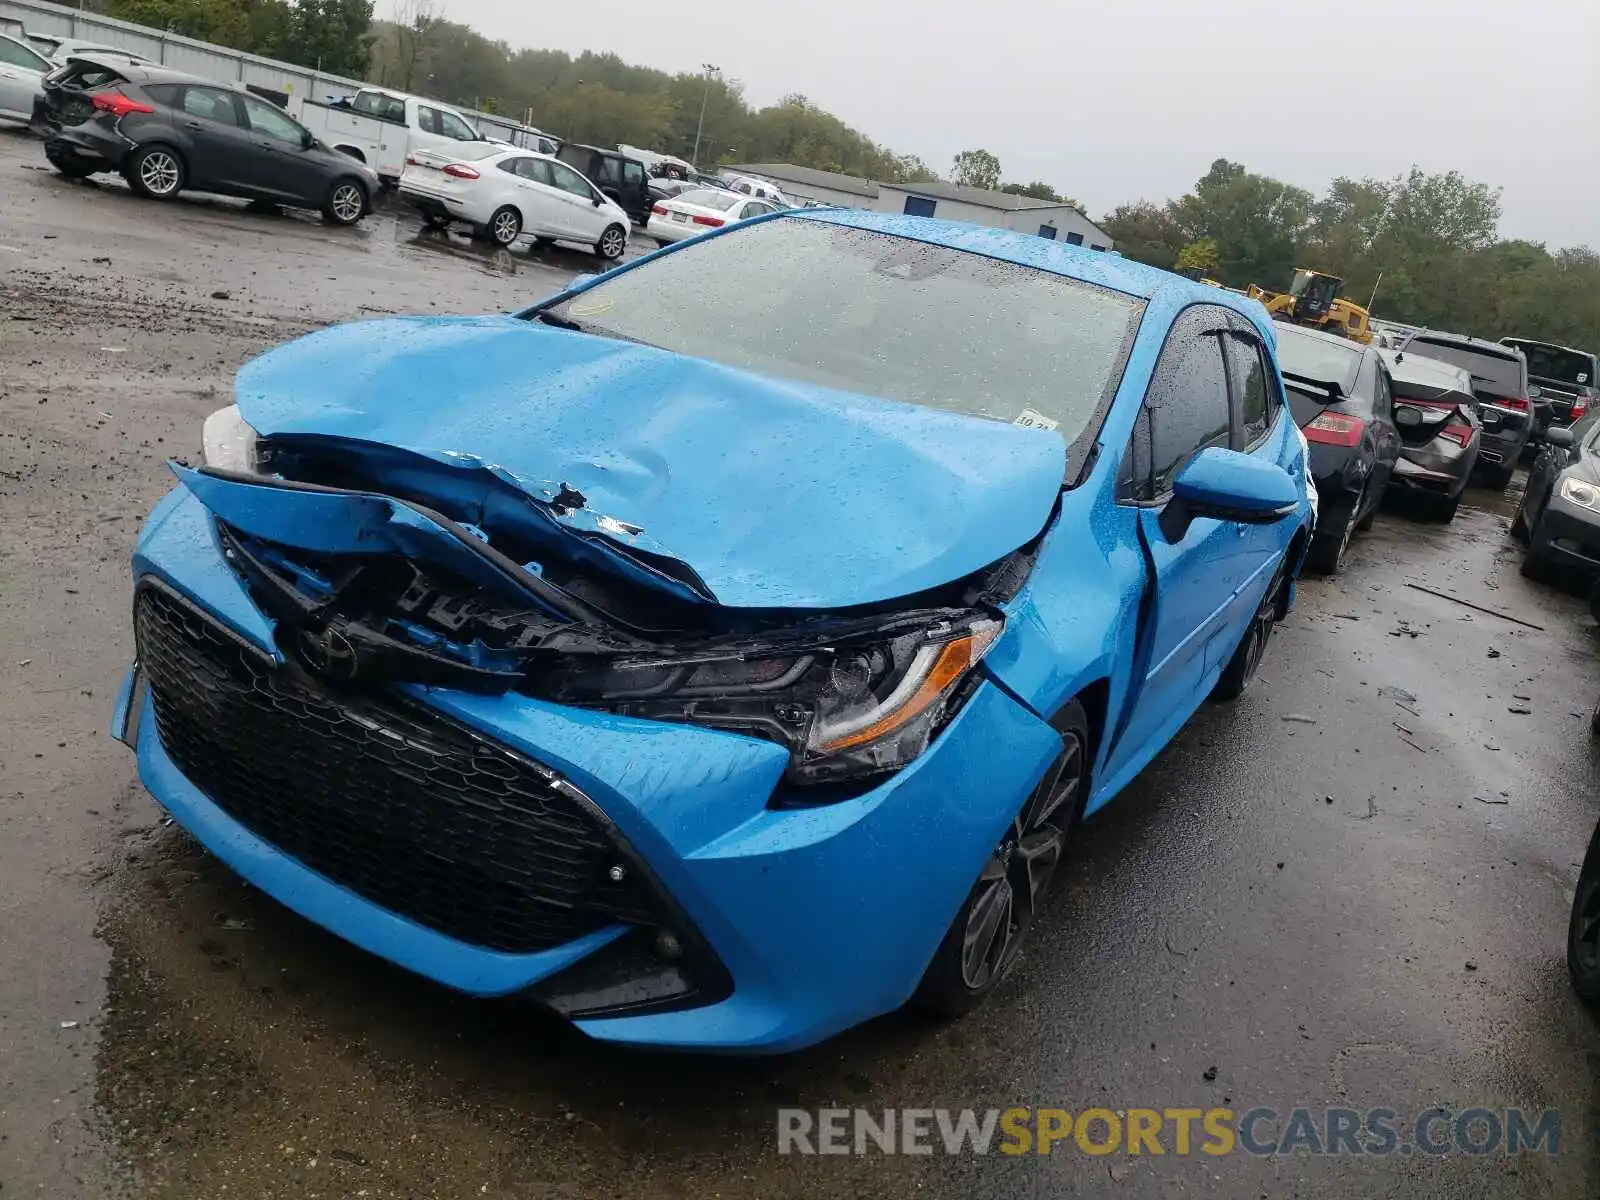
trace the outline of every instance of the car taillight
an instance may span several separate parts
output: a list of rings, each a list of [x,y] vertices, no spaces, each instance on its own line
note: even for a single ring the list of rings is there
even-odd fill
[[[152,106],[132,99],[119,92],[114,91],[98,92],[92,96],[92,104],[93,108],[119,118],[132,114],[152,114],[156,111]]]
[[[652,206],[651,213],[655,215],[667,215],[667,210],[663,205],[657,204]]]
[[[1575,421],[1585,414],[1589,405],[1589,395],[1585,392],[1580,392],[1574,398],[1570,412],[1571,420]]]
[[[1470,443],[1473,431],[1470,425],[1454,422],[1446,424],[1439,435],[1449,439],[1464,447]]]
[[[444,173],[453,177],[468,180],[476,180],[482,177],[476,169],[462,164],[452,163],[443,168]]]
[[[725,222],[723,218],[701,215],[695,215],[692,219],[694,224],[711,227],[717,227],[724,226]]]
[[[1309,442],[1349,447],[1358,445],[1362,439],[1365,424],[1361,419],[1337,413],[1323,412],[1301,430]]]
[[[1491,402],[1501,407],[1521,412],[1527,412],[1530,408],[1530,402],[1527,398],[1517,397],[1495,397]]]
[[[406,165],[413,166],[418,166],[422,165],[421,161],[413,152],[412,154],[408,154],[405,160]]]

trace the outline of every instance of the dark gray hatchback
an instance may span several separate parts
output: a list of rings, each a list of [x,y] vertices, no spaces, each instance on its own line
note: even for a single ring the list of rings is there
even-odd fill
[[[1519,349],[1458,333],[1424,330],[1408,338],[1401,347],[1404,355],[1438,360],[1468,371],[1482,426],[1477,472],[1482,484],[1502,491],[1512,478],[1518,460],[1535,431],[1527,362]]]
[[[369,212],[379,181],[365,165],[324,145],[275,105],[244,90],[113,56],[83,55],[43,77],[31,127],[45,140],[46,159],[64,176],[80,178],[107,171],[121,172],[134,192],[150,199],[169,199],[187,189],[318,210],[331,224],[352,225]]]

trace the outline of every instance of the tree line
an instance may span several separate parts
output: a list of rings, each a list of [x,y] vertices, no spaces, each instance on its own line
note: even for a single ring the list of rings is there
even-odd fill
[[[1515,334],[1600,351],[1600,254],[1584,246],[1550,252],[1542,243],[1499,238],[1500,191],[1452,172],[1430,175],[1416,168],[1390,179],[1336,177],[1321,196],[1219,158],[1187,194],[1160,206],[1146,201],[1119,206],[1100,221],[1125,256],[1165,268],[1197,270],[1237,288],[1253,282],[1282,291],[1296,266],[1328,271],[1345,279],[1345,295],[1383,318],[1495,338]]]
[[[143,24],[523,120],[571,141],[644,146],[704,162],[783,162],[888,182],[930,181],[939,176],[922,158],[886,148],[798,93],[758,109],[745,100],[741,83],[714,69],[673,73],[626,63],[618,55],[514,48],[443,18],[440,0],[390,0],[384,19],[375,19],[373,0],[92,0],[88,7]],[[1335,179],[1322,196],[1219,158],[1187,194],[1161,205],[1145,201],[1121,205],[1099,220],[1125,256],[1162,267],[1198,272],[1239,288],[1253,282],[1281,291],[1298,265],[1331,272],[1346,279],[1345,294],[1381,317],[1496,337],[1512,333],[1600,349],[1600,255],[1588,247],[1549,251],[1540,243],[1499,238],[1499,191],[1455,173],[1427,174],[1417,169],[1391,179]],[[958,153],[949,171],[953,182],[1077,205],[1048,181],[1003,182],[999,158],[982,149]]]

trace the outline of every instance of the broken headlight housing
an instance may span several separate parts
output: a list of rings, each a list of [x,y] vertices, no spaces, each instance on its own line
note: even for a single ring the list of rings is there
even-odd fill
[[[609,658],[602,665],[570,666],[544,681],[557,698],[651,719],[685,721],[763,737],[786,744],[792,753],[787,780],[800,785],[852,780],[899,770],[923,752],[963,694],[963,685],[1003,629],[1001,620],[970,614],[960,619],[943,619],[908,632],[839,641],[792,652],[727,655]]]
[[[202,433],[203,459],[207,467],[242,474],[258,474],[261,466],[261,453],[258,433],[244,419],[237,405],[231,405],[210,414],[204,422]]]

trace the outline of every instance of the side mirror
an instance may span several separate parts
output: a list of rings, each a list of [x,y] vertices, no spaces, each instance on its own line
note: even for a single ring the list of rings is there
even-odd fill
[[[1160,529],[1170,544],[1182,541],[1194,519],[1201,517],[1250,524],[1270,524],[1294,514],[1301,500],[1301,491],[1284,468],[1243,453],[1220,447],[1210,447],[1197,454],[1179,473],[1173,482],[1173,495],[1160,514]]]
[[[1548,444],[1560,448],[1570,448],[1575,442],[1570,428],[1557,426],[1552,426],[1545,429],[1543,433],[1543,440]]]
[[[317,144],[317,139],[310,131],[302,131],[302,143],[303,149],[308,150],[314,148]]]
[[[604,202],[604,197],[600,194],[595,194],[592,198],[592,203],[594,207],[601,207]]]

